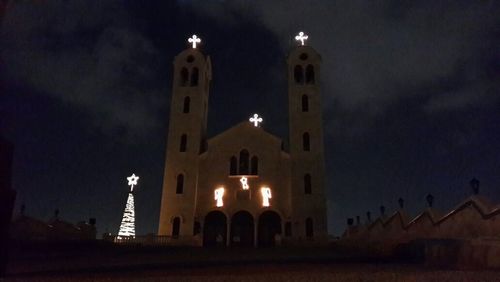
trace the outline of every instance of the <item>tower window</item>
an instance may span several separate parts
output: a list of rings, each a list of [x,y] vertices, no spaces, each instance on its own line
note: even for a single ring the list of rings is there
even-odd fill
[[[243,150],[240,152],[239,163],[239,174],[242,175],[248,175],[249,171],[249,153],[247,150]]]
[[[308,65],[306,68],[306,83],[309,84],[314,84],[315,82],[315,78],[314,67],[312,65]]]
[[[308,112],[309,108],[309,105],[308,96],[304,94],[302,97],[302,112]]]
[[[233,155],[230,159],[230,165],[229,174],[232,175],[236,175],[237,173],[237,158],[234,156]]]
[[[189,113],[190,109],[190,97],[188,96],[184,98],[183,111],[183,113]]]
[[[251,160],[251,174],[254,175],[258,175],[258,158],[257,156],[253,156]]]
[[[302,84],[304,83],[303,70],[302,66],[298,65],[296,65],[294,69],[294,78],[296,83],[298,84]]]
[[[186,152],[187,146],[187,135],[185,134],[184,133],[181,137],[180,143],[180,147],[179,151],[182,152]]]
[[[199,71],[197,67],[195,67],[192,69],[190,85],[192,86],[196,86],[198,85],[199,75]]]
[[[182,68],[180,75],[180,85],[183,86],[187,86],[188,80],[189,76],[187,68]]]
[[[312,192],[311,178],[310,174],[305,174],[304,177],[304,193],[307,194],[311,194]]]
[[[306,237],[308,238],[312,238],[314,235],[313,226],[313,222],[312,218],[307,218],[306,221],[305,232],[306,230]]]
[[[195,59],[194,56],[190,55],[186,58],[186,60],[189,64],[190,63],[194,62]]]
[[[180,230],[180,219],[179,217],[175,217],[173,221],[172,232],[172,236],[173,238],[177,238],[179,236]]]
[[[302,53],[299,57],[300,59],[304,61],[308,59],[308,57],[307,53]]]
[[[306,151],[310,151],[310,139],[309,132],[308,134],[307,132],[303,134],[303,150]]]
[[[179,174],[177,177],[176,190],[176,194],[183,194],[184,179],[184,175],[183,174]]]

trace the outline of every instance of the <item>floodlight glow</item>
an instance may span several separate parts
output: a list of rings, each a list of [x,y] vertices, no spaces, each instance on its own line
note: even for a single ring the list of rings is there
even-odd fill
[[[139,177],[137,176],[133,173],[132,176],[128,177],[127,178],[128,182],[128,186],[131,186],[131,191],[130,189],[131,193],[133,191],[133,187],[138,184]]]
[[[243,190],[247,190],[249,189],[248,180],[246,177],[242,177],[240,180],[240,181],[242,185]]]
[[[201,42],[201,39],[197,37],[197,36],[193,34],[191,38],[188,39],[188,42],[192,44],[192,48],[196,49],[194,48],[198,47],[196,45]]]
[[[295,35],[295,39],[296,41],[300,41],[302,46],[305,45],[305,40],[309,39],[308,38],[308,36],[304,34],[305,33],[301,31],[296,37]]]
[[[223,205],[223,197],[225,190],[223,187],[218,187],[220,188],[215,189],[214,194],[214,198],[216,201],[216,206],[218,207],[222,207]]]
[[[261,190],[262,197],[263,201],[262,204],[264,207],[268,207],[270,206],[269,199],[272,198],[271,189],[268,187],[262,187]]]
[[[253,123],[255,127],[258,127],[259,125],[259,123],[263,122],[263,120],[258,114],[254,114],[253,117],[252,117],[248,120]]]

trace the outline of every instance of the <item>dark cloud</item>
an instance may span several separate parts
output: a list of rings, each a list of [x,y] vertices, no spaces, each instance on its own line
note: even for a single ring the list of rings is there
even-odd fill
[[[99,1],[95,2],[81,1],[18,1],[10,5],[3,27],[3,35],[2,53],[7,69],[7,76],[21,84],[26,84],[41,92],[84,110],[95,124],[105,132],[124,132],[126,136],[147,136],[152,130],[160,125],[159,109],[165,105],[165,83],[159,77],[160,62],[158,61],[159,53],[151,41],[127,24],[127,14],[119,1]]]
[[[38,205],[36,214],[51,214],[54,205],[71,213],[68,218],[74,221],[81,219],[85,208],[113,233],[117,230],[127,191],[123,178],[133,170],[143,180],[137,200],[138,233],[155,232],[164,166],[165,139],[172,60],[186,45],[184,39],[195,32],[203,38],[201,50],[212,57],[213,71],[209,109],[208,132],[211,137],[245,119],[256,110],[265,117],[265,129],[286,140],[288,126],[285,58],[297,31],[303,30],[310,35],[310,43],[323,56],[322,81],[330,231],[339,234],[344,227],[345,217],[377,210],[380,204],[386,205],[388,212],[396,207],[398,197],[405,197],[410,214],[420,210],[429,191],[436,196],[436,207],[447,210],[467,195],[467,182],[473,176],[482,180],[486,197],[498,200],[499,168],[498,143],[500,136],[498,109],[499,69],[499,4],[494,1],[245,1],[71,1],[11,1],[3,22],[1,47],[7,95],[0,96],[1,127],[16,144],[16,166],[14,180],[20,199],[30,206]],[[126,135],[130,141],[117,144]]]
[[[322,54],[323,60],[322,78],[327,109],[333,102],[339,102],[344,107],[353,111],[362,106],[364,111],[373,114],[384,112],[385,108],[400,99],[418,95],[428,95],[426,89],[440,83],[443,79],[454,75],[457,69],[462,66],[473,67],[482,62],[485,50],[490,50],[498,46],[499,40],[491,36],[498,26],[498,6],[492,1],[465,2],[461,1],[443,1],[430,6],[422,1],[306,1],[242,1],[210,1],[192,3],[192,7],[205,15],[209,15],[218,20],[230,23],[236,21],[237,16],[247,16],[257,23],[265,25],[279,37],[283,48],[287,50],[292,42],[292,37],[298,30],[303,30],[310,35],[310,43]],[[441,93],[435,93],[436,97],[431,97],[427,105],[422,105],[426,110],[451,109],[460,109],[470,104],[483,103],[479,100],[495,98],[485,93],[491,88],[463,85],[463,87]],[[493,85],[492,78],[476,73],[475,84],[489,84],[498,88],[498,81]],[[468,89],[473,90],[474,96]]]

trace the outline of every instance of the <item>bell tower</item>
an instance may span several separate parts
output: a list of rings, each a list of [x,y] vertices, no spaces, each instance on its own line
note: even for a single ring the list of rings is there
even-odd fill
[[[316,241],[326,239],[327,231],[324,152],[321,99],[319,82],[321,57],[312,47],[306,45],[307,35],[301,32],[294,38],[299,42],[298,46],[292,48],[287,57],[288,78],[289,124],[289,138],[292,173],[291,179],[292,187],[291,192],[293,220],[293,237],[299,237]]]
[[[197,189],[198,167],[198,156],[205,150],[206,144],[207,110],[210,82],[212,77],[210,56],[205,56],[196,45],[202,41],[194,35],[188,39],[190,47],[177,55],[174,60],[174,68],[170,114],[162,195],[158,235],[166,235],[175,237],[186,236],[192,236],[195,228],[194,214]]]

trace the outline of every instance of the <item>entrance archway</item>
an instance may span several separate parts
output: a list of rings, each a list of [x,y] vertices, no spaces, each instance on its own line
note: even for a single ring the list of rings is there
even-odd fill
[[[207,214],[204,221],[203,234],[203,246],[215,246],[219,245],[224,246],[226,245],[227,223],[227,219],[223,212],[217,211],[212,211]]]
[[[281,230],[281,218],[276,212],[272,211],[266,211],[259,216],[258,229],[258,246],[275,246],[275,235],[279,233],[282,237]]]
[[[254,221],[253,217],[249,212],[245,211],[239,211],[232,216],[231,223],[231,232],[230,238],[232,246],[239,246],[252,247],[254,244]]]

